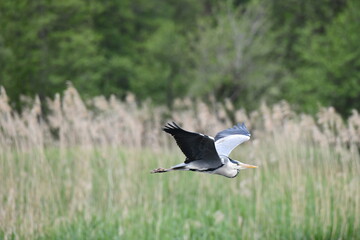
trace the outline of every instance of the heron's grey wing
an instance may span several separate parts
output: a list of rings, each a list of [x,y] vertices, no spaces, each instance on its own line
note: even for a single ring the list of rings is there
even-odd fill
[[[182,151],[186,157],[185,163],[189,163],[198,169],[211,169],[219,167],[223,164],[222,163],[219,157],[215,148],[214,140],[206,135],[187,131],[181,128],[174,122],[171,124],[169,123],[162,129],[166,132],[172,135],[175,139],[179,147]]]
[[[219,155],[229,156],[232,150],[240,144],[244,142],[249,140],[251,135],[247,129],[244,123],[240,124],[238,124],[231,128],[222,131],[218,133],[215,137],[215,147]]]

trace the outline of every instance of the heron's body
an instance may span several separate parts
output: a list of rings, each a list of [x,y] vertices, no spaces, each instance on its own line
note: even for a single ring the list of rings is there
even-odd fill
[[[217,167],[213,168],[205,168],[199,167],[196,161],[188,163],[189,164],[183,163],[179,164],[172,167],[168,169],[164,169],[158,168],[158,172],[165,172],[177,170],[194,171],[207,173],[212,174],[216,174],[225,176],[231,178],[236,177],[239,172],[239,170],[235,168],[237,165],[231,162],[229,158],[225,156],[220,156],[220,157],[222,164]]]
[[[240,170],[241,169],[237,169],[237,164],[230,162],[235,160],[231,160],[229,157],[225,156],[220,156],[220,157],[224,164],[223,166],[209,173],[221,175],[231,178],[233,178],[237,176]]]
[[[213,138],[203,134],[185,131],[174,122],[171,124],[167,124],[163,130],[174,137],[178,145],[186,157],[185,162],[174,166],[168,169],[160,168],[153,170],[152,173],[158,173],[181,170],[201,172],[221,175],[230,178],[236,177],[241,169],[250,168],[256,168],[256,166],[245,164],[230,158],[229,155],[234,148],[240,144],[250,139],[250,134],[243,123],[241,126],[240,124],[236,125],[232,128],[227,129],[220,132]]]

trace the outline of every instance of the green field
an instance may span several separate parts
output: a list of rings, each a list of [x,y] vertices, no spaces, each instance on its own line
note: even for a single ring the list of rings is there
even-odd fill
[[[129,100],[122,102],[112,99],[99,98],[91,111],[84,105],[74,89],[69,88],[62,99],[57,96],[53,102],[49,101],[50,112],[45,119],[40,118],[40,106],[38,100],[20,115],[10,109],[5,95],[0,96],[0,239],[261,239],[357,239],[360,232],[360,115],[355,111],[345,122],[330,108],[321,110],[316,117],[295,114],[285,102],[270,108],[265,106],[247,115],[243,110],[232,110],[238,122],[245,121],[252,135],[252,139],[232,151],[231,158],[256,165],[260,168],[244,170],[235,178],[229,179],[221,176],[190,172],[173,172],[161,174],[149,174],[152,169],[171,166],[183,161],[184,157],[173,139],[160,130],[165,121],[159,117],[164,113],[163,108],[152,108],[146,105],[138,106]],[[186,129],[212,134],[232,125],[221,107],[211,108],[198,101],[194,112],[187,101],[177,103],[184,109],[175,109],[171,117]],[[216,110],[218,118],[211,115]]]
[[[25,153],[2,153],[1,160],[1,238],[18,239],[215,239],[355,239],[360,230],[360,216],[359,159],[340,159],[337,154],[309,146],[300,147],[288,145],[285,150],[274,146],[261,146],[263,152],[255,152],[253,144],[248,144],[235,152],[235,157],[244,161],[249,157],[262,159],[259,169],[242,171],[237,178],[229,179],[219,176],[188,172],[176,172],[153,175],[148,172],[155,167],[172,165],[183,160],[180,151],[167,151],[163,153],[156,153],[150,150],[133,150],[102,148],[47,149],[43,151],[32,150]],[[273,161],[263,162],[268,156]]]

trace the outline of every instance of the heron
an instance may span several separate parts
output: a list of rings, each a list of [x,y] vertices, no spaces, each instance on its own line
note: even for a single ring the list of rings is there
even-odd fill
[[[251,135],[246,127],[244,123],[239,123],[232,127],[219,132],[216,134],[215,138],[204,134],[187,131],[178,126],[175,122],[167,123],[163,129],[167,133],[173,136],[178,146],[186,157],[184,162],[166,169],[164,168],[159,168],[155,169],[150,173],[162,173],[180,170],[191,171],[222,175],[229,178],[233,178],[237,176],[240,170],[251,168],[257,168],[257,166],[246,164],[236,160],[231,159],[229,156],[233,149],[242,143],[249,140]]]

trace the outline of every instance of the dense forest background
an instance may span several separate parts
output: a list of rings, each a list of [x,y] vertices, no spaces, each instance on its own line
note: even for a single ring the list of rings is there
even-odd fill
[[[352,109],[360,109],[360,0],[283,0],[239,0],[235,1],[191,0],[176,1],[136,0],[107,1],[69,0],[57,1],[45,0],[1,0],[0,5],[0,85],[4,86],[13,103],[19,108],[24,95],[33,96],[37,94],[44,99],[64,90],[69,80],[85,98],[99,95],[124,97],[128,91],[134,93],[140,101],[150,98],[154,104],[167,104],[170,108],[174,99],[187,96],[207,99],[212,95],[220,102],[227,97],[237,106],[252,110],[264,101],[271,104],[284,99],[291,103],[297,110],[314,113],[319,106],[333,106],[344,116],[350,115]]]

